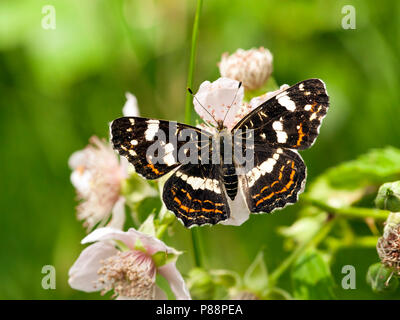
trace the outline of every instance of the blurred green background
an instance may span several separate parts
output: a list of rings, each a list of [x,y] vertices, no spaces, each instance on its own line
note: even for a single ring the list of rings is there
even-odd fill
[[[126,90],[136,95],[143,116],[183,121],[186,78],[195,1],[173,0],[85,0],[0,0],[0,124],[1,147],[0,208],[0,299],[58,299],[101,298],[98,293],[88,294],[72,290],[67,283],[67,272],[83,248],[80,241],[86,234],[75,214],[75,192],[69,181],[68,158],[72,152],[85,146],[90,136],[108,137],[108,122],[121,115]],[[302,153],[308,167],[308,183],[328,167],[353,158],[371,148],[389,145],[400,146],[399,74],[400,40],[400,1],[328,1],[324,0],[280,1],[205,0],[201,17],[194,90],[205,80],[215,80],[219,76],[217,64],[223,52],[262,46],[269,48],[274,56],[274,76],[279,84],[292,84],[308,78],[317,77],[325,80],[331,99],[331,107],[315,147]],[[203,227],[202,233],[206,267],[211,268],[228,268],[243,273],[261,248],[265,248],[266,262],[270,270],[277,266],[288,253],[284,248],[282,238],[276,232],[278,226],[289,225],[295,220],[297,210],[295,205],[273,215],[254,216],[241,227]],[[379,299],[365,283],[367,266],[379,260],[375,250],[347,250],[339,251],[332,266],[336,284],[335,292],[338,298]],[[190,234],[177,223],[176,232],[167,241],[178,249],[189,251],[178,262],[184,275],[192,264]],[[342,278],[341,267],[346,264],[355,265],[357,272],[357,290],[343,290],[339,284]],[[55,265],[57,272],[57,290],[42,290],[42,265]],[[343,4],[356,7],[356,30],[344,30],[341,26]],[[43,5],[53,5],[56,11],[56,30],[46,30],[41,26]],[[288,276],[281,278],[280,285],[290,291],[290,281]]]

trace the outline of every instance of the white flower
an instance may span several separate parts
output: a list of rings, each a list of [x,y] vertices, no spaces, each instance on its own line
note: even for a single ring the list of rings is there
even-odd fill
[[[243,87],[238,88],[240,82],[226,78],[220,78],[213,82],[206,81],[201,84],[193,100],[195,110],[204,121],[217,126],[216,121],[221,121],[225,119],[224,123],[226,127],[230,128],[234,126],[235,122],[235,118],[238,113],[241,110],[244,93]],[[226,114],[229,109],[231,109],[227,115]]]
[[[82,243],[96,242],[84,250],[69,271],[69,283],[72,288],[87,292],[101,291],[103,294],[113,289],[117,299],[165,299],[165,293],[155,284],[156,274],[160,274],[167,280],[174,295],[178,300],[190,299],[190,295],[183,279],[176,267],[174,260],[158,267],[152,257],[155,253],[178,254],[174,249],[167,246],[160,240],[131,228],[126,232],[108,227],[97,229],[83,239]],[[121,243],[125,250],[116,249],[116,245],[121,247]]]
[[[230,55],[227,53],[223,53],[219,67],[221,76],[237,80],[242,82],[244,87],[249,90],[253,90],[261,88],[271,74],[273,69],[272,64],[273,58],[271,52],[267,49],[261,47],[258,49],[253,48],[249,50],[238,49],[234,54]]]
[[[204,121],[216,126],[217,126],[216,121],[220,121],[224,120],[224,126],[231,130],[235,125],[239,121],[250,112],[261,104],[289,87],[288,85],[282,85],[279,89],[251,99],[249,103],[243,102],[244,94],[243,86],[238,89],[239,81],[226,78],[220,78],[213,82],[206,81],[201,84],[193,100],[195,110]]]
[[[78,196],[81,201],[77,208],[78,212],[78,219],[85,221],[84,225],[89,231],[99,222],[101,227],[106,223],[112,212],[112,219],[109,224],[115,227],[122,228],[124,221],[125,214],[124,207],[124,198],[120,196],[121,185],[122,179],[126,178],[126,174],[124,169],[120,164],[116,155],[110,145],[94,136],[90,140],[90,144],[82,150],[74,152],[69,159],[69,166],[73,171],[71,175],[71,182],[76,189]]]
[[[217,121],[224,121],[224,125],[229,131],[245,116],[264,102],[288,88],[288,85],[283,85],[277,90],[251,99],[249,103],[243,103],[244,91],[241,86],[238,90],[239,85],[239,81],[226,78],[220,78],[213,82],[206,81],[202,83],[193,100],[195,110],[204,121],[212,125],[217,126]],[[228,200],[230,203],[231,213],[230,218],[220,223],[227,225],[240,225],[248,219],[250,213],[244,198],[240,193],[240,187],[238,193],[234,201]],[[206,130],[213,134],[218,133],[215,128],[200,124],[199,127],[204,130]]]

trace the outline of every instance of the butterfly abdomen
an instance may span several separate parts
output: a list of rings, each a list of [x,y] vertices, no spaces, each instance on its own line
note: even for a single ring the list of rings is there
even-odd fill
[[[227,194],[233,201],[236,196],[238,185],[238,179],[235,167],[233,163],[233,147],[231,137],[226,135],[227,134],[222,133],[219,138],[220,149],[221,165],[221,174],[222,178]]]
[[[223,164],[222,167],[222,172],[223,182],[228,196],[233,200],[235,199],[237,193],[238,185],[238,178],[236,172],[235,166],[232,164]]]

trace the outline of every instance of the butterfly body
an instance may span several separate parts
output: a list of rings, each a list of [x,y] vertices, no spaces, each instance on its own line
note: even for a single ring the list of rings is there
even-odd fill
[[[206,130],[175,122],[135,117],[125,117],[114,120],[111,125],[111,138],[114,148],[134,166],[137,172],[147,179],[156,179],[168,173],[174,171],[164,185],[163,200],[167,208],[175,213],[187,228],[194,225],[213,224],[225,221],[231,217],[232,210],[236,209],[238,201],[243,198],[249,212],[269,212],[295,202],[304,188],[306,175],[306,166],[297,151],[309,148],[315,140],[319,132],[319,128],[329,106],[329,99],[323,82],[318,79],[310,79],[301,82],[281,92],[263,103],[243,118],[232,128],[225,128],[223,121],[217,121],[215,133]]]

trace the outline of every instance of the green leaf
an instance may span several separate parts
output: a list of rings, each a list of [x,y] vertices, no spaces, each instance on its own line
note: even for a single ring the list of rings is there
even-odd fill
[[[333,288],[334,282],[328,265],[320,252],[314,249],[306,251],[302,256],[301,255],[292,267],[291,275],[293,286],[293,292],[294,298],[307,300],[312,299],[334,299]]]
[[[266,266],[264,262],[264,255],[262,251],[260,251],[253,262],[249,267],[245,273],[243,280],[245,287],[252,290],[252,291],[262,293],[268,286],[268,274]]]
[[[137,173],[134,172],[129,175],[128,179],[127,179],[122,182],[121,191],[126,199],[128,206],[134,206],[146,198],[150,197],[154,197],[158,196],[157,189],[151,184],[144,179],[140,177]]]
[[[326,219],[326,214],[320,214],[310,217],[307,216],[300,218],[296,221],[289,227],[280,227],[278,230],[279,233],[286,237],[294,240],[297,245],[303,243],[307,241],[319,230]]]
[[[349,161],[328,170],[324,175],[327,179],[332,187],[340,189],[354,189],[372,185],[379,185],[389,180],[396,180],[395,178],[400,176],[400,150],[393,147],[388,147],[381,149],[374,149],[352,161]]]
[[[140,227],[138,230],[139,231],[146,234],[153,236],[157,235],[156,234],[156,232],[154,222],[154,214],[150,214]]]

